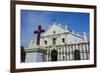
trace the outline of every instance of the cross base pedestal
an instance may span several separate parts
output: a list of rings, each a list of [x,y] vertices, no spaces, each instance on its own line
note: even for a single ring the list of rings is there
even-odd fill
[[[26,58],[25,62],[42,62],[46,61],[46,57],[45,56],[46,50],[42,49],[41,50],[38,46],[37,48],[26,49]]]

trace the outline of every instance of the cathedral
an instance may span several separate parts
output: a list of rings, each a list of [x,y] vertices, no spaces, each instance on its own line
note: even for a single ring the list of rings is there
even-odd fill
[[[33,42],[33,41],[30,42],[28,48],[25,49],[26,53],[26,57],[25,62],[44,62],[59,61],[64,61],[79,60],[89,60],[90,56],[89,51],[90,46],[89,48],[89,40],[88,40],[86,32],[83,32],[83,34],[80,34],[73,31],[68,28],[66,24],[66,26],[62,26],[62,24],[55,22],[54,22],[49,26],[48,26],[47,30],[43,29],[42,30],[42,26],[40,24],[39,27],[35,27],[38,28],[37,31],[34,31],[34,34],[38,36],[37,37],[36,41]]]

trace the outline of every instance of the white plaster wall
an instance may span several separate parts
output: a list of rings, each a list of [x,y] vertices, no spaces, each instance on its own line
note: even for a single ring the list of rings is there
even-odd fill
[[[82,40],[84,39],[71,34],[68,34],[66,40],[67,38],[67,43],[69,44],[80,43],[85,42]]]
[[[66,29],[62,28],[64,26],[60,26],[57,24],[58,25],[53,24],[52,26],[51,24],[51,28],[50,26],[47,31],[43,34],[41,39],[40,40],[40,45],[45,46],[50,46],[51,45],[52,47],[52,38],[55,37],[56,39],[56,45],[60,45],[69,44],[78,43],[82,43],[83,41],[83,37],[79,38],[81,37],[74,36],[78,34],[73,35],[72,32],[71,32]],[[62,43],[62,38],[65,38],[65,43]],[[46,40],[47,41],[47,45],[45,45],[44,41]],[[51,36],[54,35],[53,32],[53,31],[55,31],[55,36]],[[64,34],[65,32],[66,34]],[[67,33],[68,33],[69,34],[67,34]]]
[[[56,36],[57,40],[56,41],[56,45],[60,45],[69,44],[82,43],[84,42],[83,37],[81,38],[76,36],[69,33],[68,34],[64,34],[58,35]],[[54,37],[50,36],[49,38],[47,37],[41,38],[40,43],[40,45],[44,46],[48,46],[52,45],[52,38]],[[62,43],[62,38],[65,38],[65,43]],[[47,45],[44,44],[44,40],[46,40],[47,41]]]
[[[30,53],[26,53],[26,57],[25,61],[26,63],[29,62],[42,62],[43,60],[43,53],[35,52],[28,52]]]

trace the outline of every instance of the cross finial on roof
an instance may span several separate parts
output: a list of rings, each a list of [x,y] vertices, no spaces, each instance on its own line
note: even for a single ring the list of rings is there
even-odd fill
[[[53,21],[53,24],[58,24],[57,20],[55,18]]]

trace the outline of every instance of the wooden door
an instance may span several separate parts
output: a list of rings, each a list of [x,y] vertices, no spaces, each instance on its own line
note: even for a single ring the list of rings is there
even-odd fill
[[[51,51],[51,61],[57,61],[57,49],[56,51],[55,49]]]
[[[74,60],[80,60],[80,51],[79,50],[75,50],[74,53]]]

